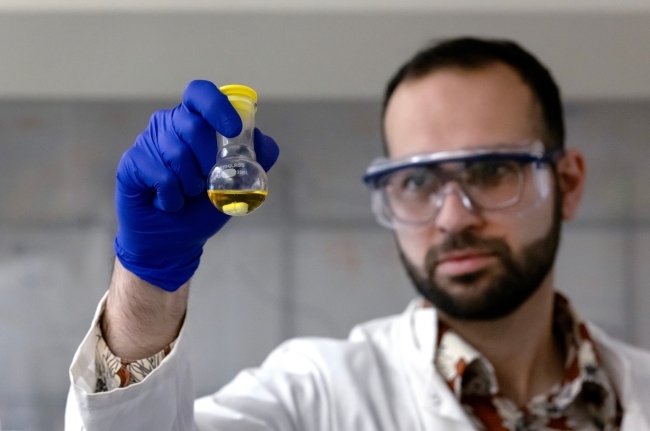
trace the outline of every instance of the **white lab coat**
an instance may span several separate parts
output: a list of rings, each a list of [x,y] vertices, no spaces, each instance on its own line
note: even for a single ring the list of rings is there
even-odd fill
[[[66,410],[66,431],[135,430],[225,430],[240,431],[285,430],[306,431],[471,430],[475,429],[457,400],[432,366],[436,338],[435,309],[421,307],[422,300],[412,302],[403,314],[366,322],[355,327],[347,340],[319,338],[303,338],[287,341],[274,350],[260,367],[244,370],[231,382],[215,394],[193,401],[194,393],[190,369],[188,336],[183,329],[172,352],[142,383],[105,393],[92,394],[95,382],[94,359],[96,336],[92,329],[78,349],[70,370],[72,384]],[[622,431],[650,431],[650,353],[611,339],[591,324],[590,329],[625,410]],[[93,325],[101,312],[101,303]]]

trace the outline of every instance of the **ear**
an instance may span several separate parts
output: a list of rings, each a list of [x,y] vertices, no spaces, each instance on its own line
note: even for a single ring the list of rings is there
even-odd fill
[[[586,173],[585,168],[585,161],[583,155],[578,150],[572,149],[568,149],[562,158],[558,160],[556,165],[557,169],[557,175],[562,202],[562,217],[564,221],[573,219],[575,215],[583,193]]]

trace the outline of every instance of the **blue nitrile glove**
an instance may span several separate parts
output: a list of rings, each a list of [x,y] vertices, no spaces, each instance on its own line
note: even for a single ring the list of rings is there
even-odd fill
[[[215,130],[226,137],[235,137],[242,131],[241,119],[226,97],[209,81],[193,81],[186,87],[182,103],[174,109],[159,111],[153,114],[146,130],[138,136],[133,146],[123,154],[117,170],[116,193],[115,200],[118,222],[118,229],[114,244],[116,255],[124,267],[142,279],[167,291],[175,291],[191,278],[198,266],[203,246],[230,218],[216,209],[209,200],[206,191],[207,177],[216,160],[217,147]],[[279,150],[274,140],[255,129],[254,146],[258,162],[267,172],[277,159]]]

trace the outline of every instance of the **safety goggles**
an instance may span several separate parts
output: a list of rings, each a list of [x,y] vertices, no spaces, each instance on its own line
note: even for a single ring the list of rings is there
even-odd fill
[[[373,211],[379,223],[393,229],[426,225],[435,219],[448,195],[456,194],[467,209],[474,212],[484,210],[488,211],[505,209],[520,203],[530,188],[527,184],[532,183],[532,195],[529,191],[526,209],[536,205],[547,197],[551,188],[550,165],[563,154],[561,150],[546,152],[542,142],[536,141],[529,144],[505,145],[414,155],[396,159],[378,158],[369,166],[363,180],[371,189]]]

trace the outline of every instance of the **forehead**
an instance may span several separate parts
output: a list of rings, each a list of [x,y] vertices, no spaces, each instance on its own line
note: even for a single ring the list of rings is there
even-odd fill
[[[404,81],[397,87],[388,103],[384,120],[385,134],[390,156],[394,158],[412,154],[467,149],[492,145],[530,141],[541,138],[541,111],[532,91],[515,70],[504,64],[496,63],[477,70],[468,70],[457,68],[443,68],[423,77]]]

